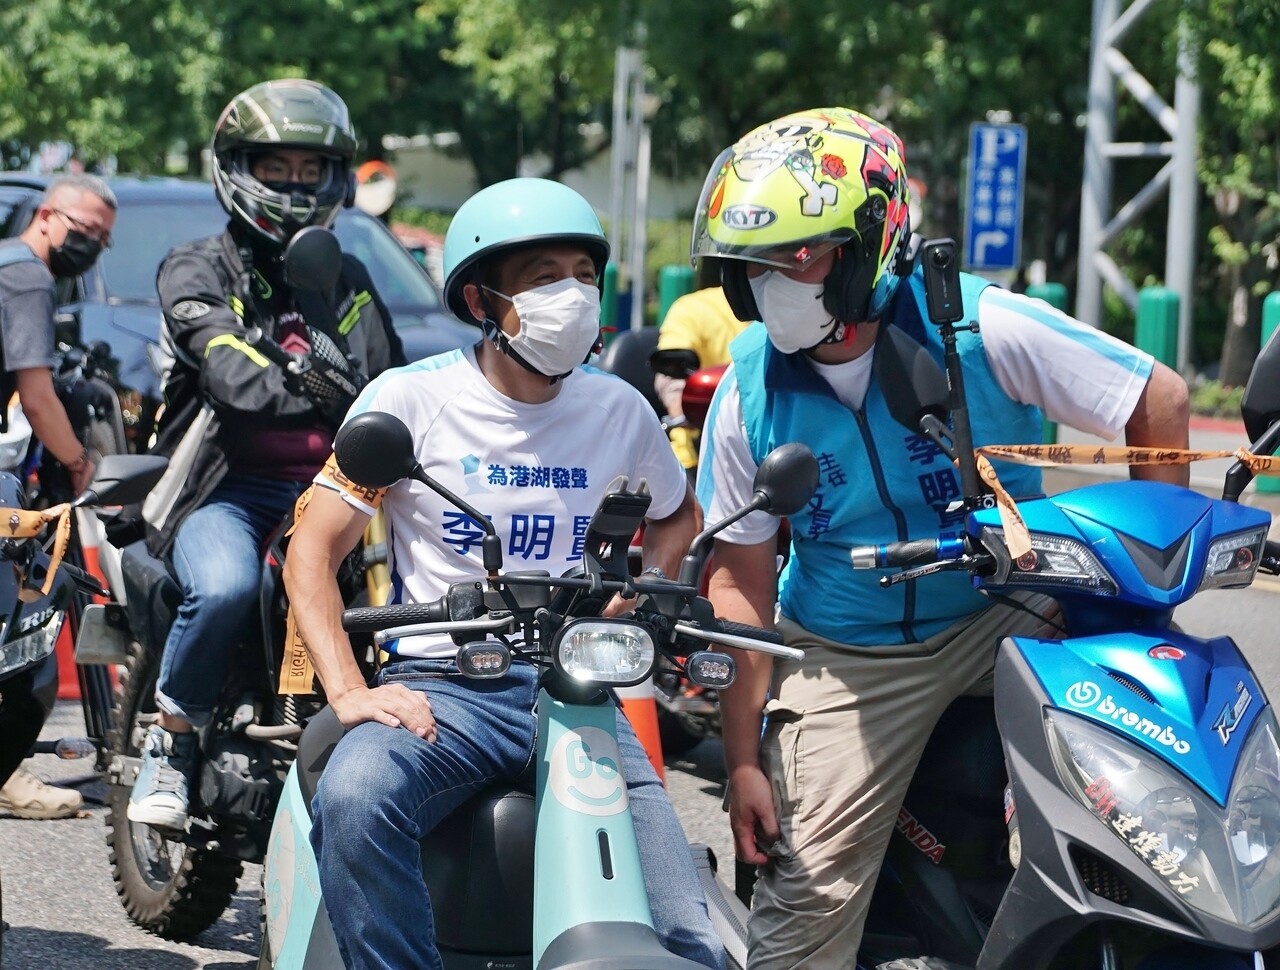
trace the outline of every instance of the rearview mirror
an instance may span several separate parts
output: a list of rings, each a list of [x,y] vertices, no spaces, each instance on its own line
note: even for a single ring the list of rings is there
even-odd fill
[[[289,285],[303,291],[316,292],[326,292],[336,285],[342,269],[342,255],[340,243],[334,233],[322,226],[308,226],[297,232],[286,245],[283,258],[285,278]]]
[[[335,440],[334,451],[339,468],[345,476],[358,485],[377,489],[389,487],[412,473],[417,465],[411,433],[400,419],[386,412],[370,411],[351,419],[339,431]]]
[[[103,456],[97,465],[90,486],[76,500],[76,505],[129,505],[144,500],[164,474],[168,464],[168,458],[151,455],[114,454]]]
[[[945,423],[949,407],[950,391],[946,375],[926,349],[896,326],[882,325],[876,345],[873,366],[877,385],[884,396],[891,415],[899,423],[914,433],[920,433],[922,418],[930,414]]]
[[[680,380],[686,379],[695,371],[699,369],[700,363],[697,353],[692,349],[662,349],[653,351],[649,358],[650,367],[657,374]]]
[[[790,516],[804,508],[818,488],[820,471],[816,457],[808,447],[797,442],[780,445],[769,453],[759,467],[753,481],[753,491],[756,496],[764,495],[765,501],[758,507],[776,516]]]
[[[1273,422],[1280,418],[1280,342],[1273,335],[1256,359],[1250,374],[1241,402],[1241,413],[1250,442],[1255,442],[1263,436]]]

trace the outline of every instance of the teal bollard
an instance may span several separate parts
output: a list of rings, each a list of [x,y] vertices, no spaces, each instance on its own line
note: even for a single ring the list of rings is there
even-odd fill
[[[607,343],[616,329],[618,296],[617,289],[617,269],[614,264],[610,263],[605,265],[601,306],[601,326]]]
[[[1028,286],[1025,291],[1025,296],[1041,299],[1057,309],[1065,312],[1067,308],[1068,291],[1064,284],[1052,282],[1048,282],[1041,284],[1033,284]]]
[[[1280,324],[1280,292],[1272,292],[1264,298],[1262,309],[1261,334],[1260,346],[1265,347]],[[1257,490],[1263,493],[1280,493],[1280,477],[1267,475],[1256,477],[1255,482]]]
[[[1161,286],[1144,287],[1139,293],[1135,334],[1135,343],[1138,348],[1145,351],[1167,366],[1176,369],[1179,305],[1179,298],[1176,292]]]
[[[1064,284],[1052,282],[1029,285],[1024,292],[1026,296],[1040,299],[1061,311],[1066,312],[1068,296],[1067,288]],[[1056,423],[1045,418],[1042,428],[1042,444],[1055,444],[1058,439],[1058,428]]]
[[[668,265],[660,268],[658,275],[658,300],[657,325],[661,325],[672,303],[680,297],[692,291],[694,279],[693,267],[678,265]]]

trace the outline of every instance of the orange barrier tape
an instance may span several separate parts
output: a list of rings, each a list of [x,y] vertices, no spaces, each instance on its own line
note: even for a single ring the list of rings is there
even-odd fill
[[[1244,449],[1233,451],[1196,451],[1180,449],[1115,446],[1063,445],[993,445],[975,449],[977,454],[1021,464],[1041,466],[1116,464],[1137,465],[1179,465],[1201,460],[1235,457],[1245,460],[1272,461],[1253,456]],[[1273,473],[1280,474],[1279,468]]]
[[[1014,501],[1001,484],[989,458],[1042,467],[1055,466],[1111,464],[1140,465],[1180,465],[1202,460],[1234,457],[1244,463],[1254,475],[1280,475],[1280,458],[1255,455],[1242,448],[1231,451],[1197,451],[1181,449],[1116,446],[1060,445],[992,445],[975,449],[978,471],[981,478],[991,489],[997,501],[997,507],[1005,532],[1005,542],[1012,557],[1016,559],[1031,549],[1029,533]]]
[[[44,583],[38,595],[47,595],[51,589],[58,569],[64,557],[70,536],[71,524],[70,518],[71,506],[65,503],[42,511],[8,508],[9,516],[0,527],[0,538],[33,538],[39,535],[50,522],[57,521],[54,543]],[[32,601],[37,597],[34,591],[27,591]]]

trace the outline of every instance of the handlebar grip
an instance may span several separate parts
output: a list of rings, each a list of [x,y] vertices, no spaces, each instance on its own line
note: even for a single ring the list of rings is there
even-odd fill
[[[782,646],[784,642],[780,634],[773,630],[768,630],[750,625],[727,620],[718,620],[720,632],[733,635],[746,637]]]
[[[444,622],[450,619],[446,598],[427,603],[354,608],[343,611],[342,626],[348,632],[373,632],[394,627],[425,623]]]
[[[284,368],[288,369],[297,362],[295,356],[287,351],[258,327],[252,327],[247,330],[244,338],[246,342],[270,361]]]
[[[960,558],[965,552],[963,539],[949,538],[927,538],[894,542],[875,546],[862,546],[851,549],[851,560],[855,569],[910,567],[928,564],[943,560]]]
[[[1280,542],[1268,539],[1264,543],[1263,553],[1258,567],[1263,571],[1273,575],[1280,574]]]

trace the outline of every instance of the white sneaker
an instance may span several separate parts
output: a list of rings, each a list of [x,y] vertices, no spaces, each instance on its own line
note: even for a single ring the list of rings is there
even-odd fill
[[[0,790],[0,809],[20,818],[44,820],[73,817],[83,808],[83,795],[78,791],[49,785],[20,765]]]
[[[154,724],[147,732],[142,751],[142,767],[132,790],[126,813],[128,820],[166,829],[185,830],[189,813],[189,785],[195,769],[198,740],[194,732],[171,733]]]

